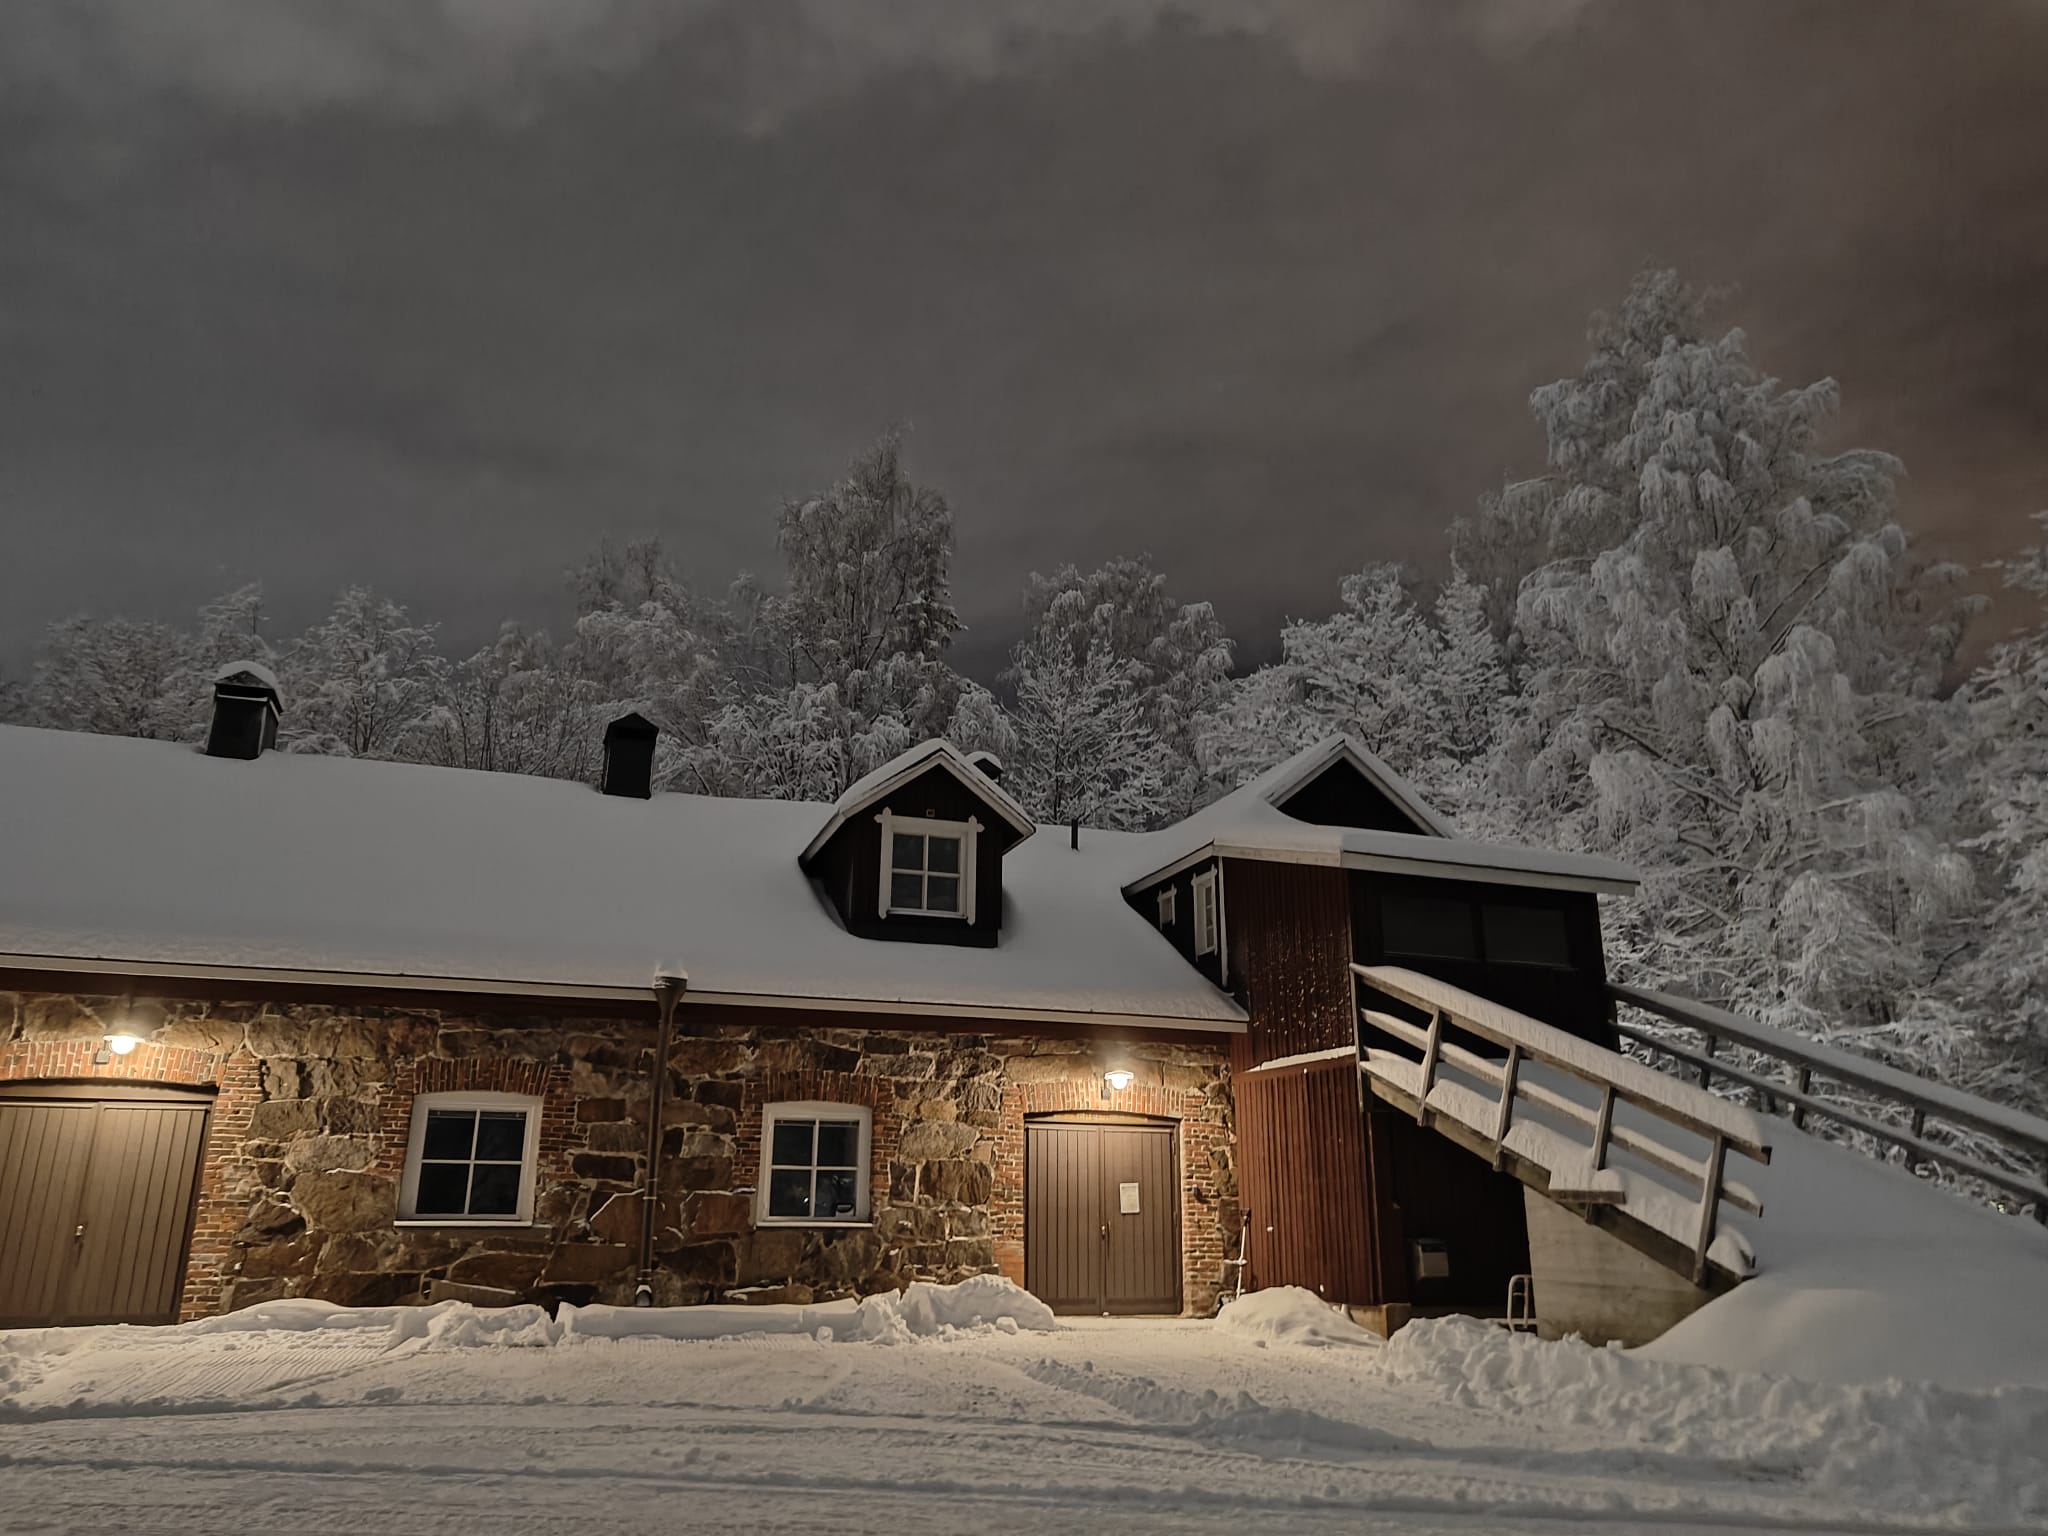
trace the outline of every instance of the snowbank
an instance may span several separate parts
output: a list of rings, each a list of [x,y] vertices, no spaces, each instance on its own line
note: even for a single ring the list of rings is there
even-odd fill
[[[2048,1390],[2026,1386],[1962,1393],[1928,1382],[1890,1381],[1850,1386],[1671,1363],[1617,1348],[1596,1348],[1574,1341],[1548,1343],[1464,1318],[1413,1322],[1394,1336],[1381,1357],[1383,1373],[1392,1384],[1428,1387],[1456,1405],[1534,1416],[1557,1430],[1594,1429],[1672,1454],[1770,1469],[1811,1489],[1958,1523],[2026,1523],[2048,1515]]]
[[[560,1326],[564,1337],[626,1338],[635,1337],[698,1340],[759,1334],[806,1335],[822,1340],[897,1342],[913,1338],[942,1337],[954,1331],[989,1326],[1008,1331],[1050,1331],[1057,1326],[1050,1308],[1003,1276],[982,1275],[948,1286],[915,1281],[903,1291],[818,1305],[704,1306],[652,1309],[605,1306],[561,1307]]]
[[[1320,1347],[1372,1345],[1379,1343],[1378,1337],[1352,1323],[1344,1313],[1302,1287],[1277,1287],[1247,1294],[1225,1305],[1215,1322],[1218,1330],[1250,1337],[1259,1343],[1272,1342]]]
[[[1738,1216],[1759,1255],[1759,1273],[1635,1353],[1649,1360],[1791,1375],[1821,1381],[1861,1383],[1897,1378],[1938,1382],[1948,1387],[2048,1386],[2048,1231],[2022,1218],[2002,1216],[1952,1196],[1908,1173],[1782,1125],[1775,1128],[1773,1162],[1758,1178],[1766,1214],[1760,1222]]]

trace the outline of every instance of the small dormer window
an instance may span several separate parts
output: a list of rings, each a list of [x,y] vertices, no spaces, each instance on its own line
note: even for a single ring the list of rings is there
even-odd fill
[[[1158,893],[1158,926],[1163,929],[1175,925],[1177,918],[1177,892],[1175,887],[1169,885]]]
[[[882,844],[880,904],[884,916],[920,916],[972,921],[974,916],[974,855],[979,823],[971,818],[964,822],[900,816],[884,811],[880,816]]]

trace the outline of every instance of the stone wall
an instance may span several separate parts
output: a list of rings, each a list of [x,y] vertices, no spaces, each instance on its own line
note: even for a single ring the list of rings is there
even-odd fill
[[[653,1021],[291,1003],[136,1000],[0,992],[0,1082],[122,1080],[215,1088],[181,1311],[193,1317],[288,1295],[376,1305],[430,1292],[493,1299],[630,1301],[636,1277]],[[1024,1116],[1065,1108],[1171,1117],[1181,1125],[1184,1300],[1191,1311],[1209,1307],[1237,1226],[1228,1087],[1221,1049],[1140,1041],[1111,1047],[1067,1039],[948,1034],[920,1028],[796,1028],[685,1004],[669,1060],[654,1285],[657,1302],[822,1299],[998,1270],[1022,1280]],[[534,1224],[488,1228],[396,1222],[414,1094],[455,1089],[519,1092],[542,1099]],[[873,1111],[872,1222],[860,1228],[754,1228],[762,1106],[786,1098],[864,1103]],[[93,1064],[98,1037],[120,1026],[148,1038],[132,1055]],[[1132,1068],[1134,1087],[1104,1102],[1100,1074],[1107,1064]]]

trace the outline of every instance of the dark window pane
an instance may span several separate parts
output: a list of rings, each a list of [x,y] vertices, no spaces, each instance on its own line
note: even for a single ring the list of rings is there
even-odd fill
[[[893,908],[921,909],[923,905],[923,877],[917,874],[897,874],[892,876],[890,904]]]
[[[475,1158],[480,1161],[523,1162],[526,1130],[525,1112],[506,1112],[482,1112],[478,1118]]]
[[[1389,954],[1476,960],[1478,956],[1471,903],[1457,898],[1390,891],[1381,903],[1383,945]]]
[[[820,1122],[818,1127],[817,1166],[829,1168],[851,1168],[857,1165],[859,1129],[858,1122]]]
[[[808,1167],[812,1164],[814,1120],[777,1120],[774,1129],[771,1163],[776,1166],[793,1166]]]
[[[935,872],[956,873],[960,870],[960,840],[955,837],[932,835],[929,839],[929,869]]]
[[[472,1216],[517,1214],[521,1169],[519,1164],[478,1164],[472,1176],[468,1211]]]
[[[816,1215],[819,1219],[850,1219],[857,1215],[857,1174],[852,1170],[822,1170],[817,1174]]]
[[[777,1169],[772,1172],[769,1186],[768,1215],[776,1217],[806,1217],[810,1215],[811,1174],[808,1169]]]
[[[471,1156],[476,1118],[475,1111],[433,1109],[428,1112],[422,1155],[429,1159],[467,1159]]]
[[[923,845],[925,840],[922,835],[909,835],[898,833],[893,836],[892,867],[898,869],[921,870],[923,866]]]
[[[467,1198],[470,1167],[465,1163],[423,1163],[420,1170],[415,1203],[415,1214],[421,1216],[453,1215],[459,1216],[467,1213]]]
[[[959,877],[932,875],[927,880],[926,910],[938,912],[956,912],[960,910]]]
[[[1486,960],[1490,962],[1531,964],[1565,967],[1570,964],[1568,933],[1565,913],[1556,907],[1486,903],[1482,908]]]

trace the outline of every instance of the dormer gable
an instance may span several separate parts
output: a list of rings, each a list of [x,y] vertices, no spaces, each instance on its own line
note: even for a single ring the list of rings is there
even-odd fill
[[[997,944],[1002,917],[1002,856],[1036,829],[1020,804],[949,742],[933,741],[900,755],[849,787],[800,858],[801,867],[817,882],[849,932],[868,938],[989,946]]]
[[[1456,830],[1408,783],[1353,739],[1340,735],[1327,738],[1276,768],[1263,793],[1267,803],[1291,818],[1311,824],[1397,833],[1452,837]]]

